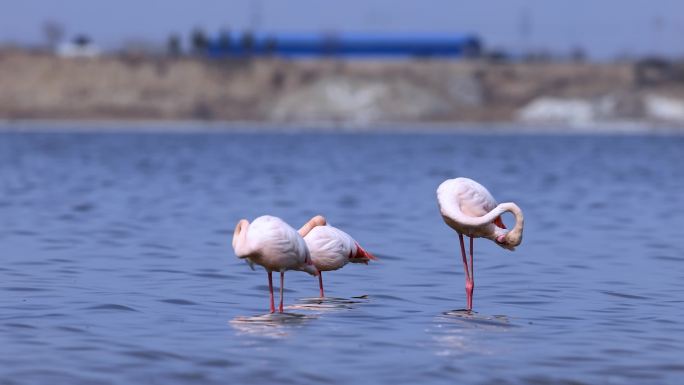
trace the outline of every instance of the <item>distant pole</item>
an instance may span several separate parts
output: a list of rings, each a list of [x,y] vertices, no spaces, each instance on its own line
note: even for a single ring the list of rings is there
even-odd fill
[[[520,41],[520,52],[523,56],[528,54],[530,49],[529,44],[530,37],[532,33],[532,17],[529,8],[526,6],[520,9],[518,20],[518,30]]]
[[[44,22],[42,27],[47,47],[54,52],[59,44],[62,40],[64,36],[65,30],[62,24],[58,22],[50,20]]]
[[[250,27],[251,31],[255,32],[259,30],[261,26],[262,16],[262,0],[251,0],[250,3],[251,4],[250,11]]]
[[[662,33],[664,25],[664,20],[659,14],[652,19],[653,41],[653,46],[652,48],[654,56],[664,56],[664,52],[662,50]]]
[[[168,39],[167,42],[167,54],[170,56],[175,57],[180,56],[181,52],[181,41],[180,37],[176,34],[171,34]]]

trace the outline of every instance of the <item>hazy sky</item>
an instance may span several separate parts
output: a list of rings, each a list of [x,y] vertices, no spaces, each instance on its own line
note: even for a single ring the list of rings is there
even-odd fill
[[[120,47],[123,41],[142,40],[163,44],[170,33],[178,33],[186,36],[193,27],[201,27],[211,33],[222,29],[241,30],[255,24],[261,29],[269,31],[387,31],[474,32],[482,37],[486,46],[513,50],[541,48],[562,52],[581,46],[594,57],[604,58],[619,55],[664,54],[684,57],[684,0],[475,0],[469,1],[447,0],[166,0],[0,0],[0,42],[39,44],[44,40],[41,27],[44,21],[53,20],[63,24],[69,36],[78,33],[87,33],[99,44],[108,48]]]

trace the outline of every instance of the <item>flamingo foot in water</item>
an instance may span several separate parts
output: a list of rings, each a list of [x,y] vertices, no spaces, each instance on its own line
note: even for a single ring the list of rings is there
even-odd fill
[[[323,298],[325,297],[324,292],[322,277],[322,272],[319,272],[319,283],[320,293],[320,297]]]
[[[280,273],[281,280],[280,289],[280,297],[279,312],[282,313],[283,313],[283,302],[284,282],[284,273],[282,270]]]
[[[274,301],[274,297],[272,279],[272,272],[268,270],[269,291],[270,293],[270,313],[274,313],[275,311]]]

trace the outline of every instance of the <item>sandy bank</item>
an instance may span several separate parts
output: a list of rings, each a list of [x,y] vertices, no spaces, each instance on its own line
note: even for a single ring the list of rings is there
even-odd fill
[[[622,135],[684,135],[684,129],[678,125],[635,122],[614,122],[583,124],[529,124],[513,122],[401,122],[363,125],[325,122],[313,123],[277,123],[244,121],[168,120],[66,120],[22,119],[20,120],[0,120],[0,133],[116,133],[215,134],[238,133],[242,134],[277,133],[291,134],[304,133],[318,134],[357,133],[380,134],[388,133],[397,134],[480,134],[565,135],[617,134]]]
[[[102,57],[94,58],[61,58],[50,55],[6,52],[0,54],[0,118],[8,121],[43,120],[82,121],[95,128],[119,124],[107,121],[128,121],[127,127],[161,125],[170,128],[176,122],[183,127],[196,126],[223,127],[227,121],[230,127],[300,127],[343,130],[376,130],[380,127],[448,127],[478,125],[504,127],[510,122],[529,127],[587,127],[638,126],[640,131],[655,127],[684,127],[684,82],[663,77],[646,83],[633,64],[551,63],[493,63],[481,61],[347,61],[323,60],[291,61],[276,59],[217,61],[192,59]]]

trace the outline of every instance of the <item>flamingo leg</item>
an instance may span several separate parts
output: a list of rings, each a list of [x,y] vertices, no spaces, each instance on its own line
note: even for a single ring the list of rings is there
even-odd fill
[[[270,312],[273,313],[275,312],[274,300],[274,296],[272,280],[272,272],[268,271],[268,277],[270,296]]]
[[[280,297],[279,312],[282,313],[283,313],[283,302],[284,282],[284,271],[281,271],[280,274]]]
[[[324,292],[322,276],[322,272],[319,271],[319,279],[320,297],[323,298],[324,298]]]
[[[473,248],[473,237],[469,237],[470,245],[469,249],[470,253],[470,286],[467,285],[466,288],[469,292],[468,296],[469,300],[468,306],[468,310],[472,310],[473,304],[474,279],[474,271]]]
[[[463,235],[459,232],[459,238],[462,257],[464,267],[465,277],[465,287],[467,299],[467,309],[468,311],[472,310],[472,292],[473,284],[470,273],[467,260]],[[471,240],[472,243],[472,237]]]

